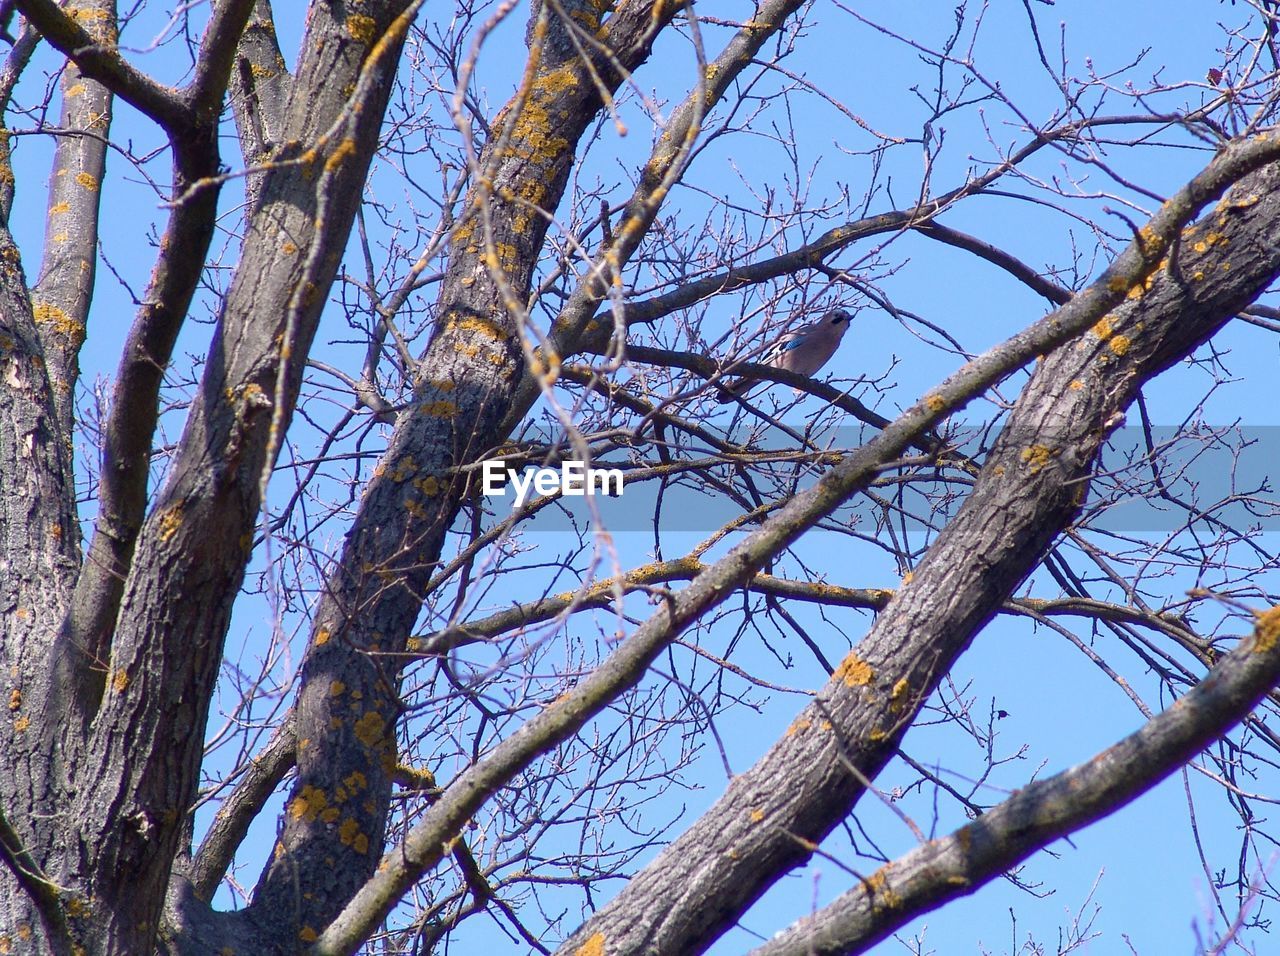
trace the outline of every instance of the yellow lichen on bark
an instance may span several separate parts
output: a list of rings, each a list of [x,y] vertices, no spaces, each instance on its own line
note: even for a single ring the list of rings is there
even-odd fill
[[[1224,245],[1228,243],[1228,237],[1220,233],[1214,232],[1210,232],[1202,239],[1193,244],[1193,249],[1198,253],[1204,253],[1213,247],[1219,245]]]
[[[507,336],[504,330],[495,321],[477,316],[465,316],[456,319],[449,324],[456,330],[474,334],[496,341],[504,340]]]
[[[365,713],[356,723],[354,727],[354,732],[357,739],[367,747],[372,748],[376,746],[382,741],[385,722],[383,717],[377,712],[372,710]]]
[[[419,406],[419,410],[424,414],[431,417],[448,418],[452,418],[458,414],[458,408],[456,404],[452,402],[444,400],[438,400],[431,402],[425,402]]]
[[[497,258],[498,264],[505,268],[509,268],[515,265],[518,259],[518,251],[514,244],[502,242],[495,244],[494,248]]]
[[[180,504],[168,509],[160,515],[158,522],[158,533],[160,541],[166,543],[173,538],[183,523],[183,510]]]
[[[1042,445],[1033,445],[1020,452],[1020,459],[1029,466],[1030,474],[1036,474],[1049,464],[1051,460],[1059,454],[1058,450]]]
[[[1140,228],[1138,232],[1138,239],[1144,255],[1153,256],[1163,251],[1167,241],[1152,229],[1149,224]]]
[[[807,718],[799,717],[790,724],[785,733],[785,736],[790,737],[801,733],[809,729],[812,725],[812,721]]]
[[[342,843],[349,846],[352,845],[361,834],[358,822],[354,818],[346,817],[339,826],[339,836]]]
[[[905,705],[910,691],[910,684],[906,678],[902,678],[897,681],[893,687],[890,696],[890,708],[892,712],[897,713],[901,711]]]
[[[852,687],[869,685],[875,676],[870,664],[851,653],[844,658],[837,668],[833,676],[841,681],[847,686]]]
[[[551,112],[557,97],[576,88],[580,82],[575,63],[571,63],[549,72],[535,79],[531,89],[511,127],[510,148],[511,155],[540,164],[544,164],[562,155],[571,145],[565,137],[550,135],[548,131],[553,128]]]
[[[368,44],[374,39],[376,32],[376,21],[370,16],[359,14],[353,14],[347,18],[345,25],[348,33],[351,38],[363,44]]]
[[[1255,650],[1261,653],[1269,652],[1274,649],[1280,638],[1280,605],[1257,614]]]
[[[302,789],[300,793],[289,803],[288,812],[293,819],[298,820],[315,821],[328,804],[328,799],[324,791],[307,783]]]
[[[902,900],[893,890],[889,888],[885,869],[883,868],[863,881],[863,886],[873,898],[873,905],[879,908],[893,909],[901,905]]]
[[[357,149],[354,139],[349,138],[342,140],[326,161],[324,167],[327,172],[331,173],[338,169],[347,159],[355,154]]]
[[[56,334],[68,337],[73,343],[78,344],[83,341],[85,330],[84,324],[73,319],[61,308],[51,303],[41,301],[33,304],[33,319],[37,324],[50,326]]]
[[[354,791],[356,790],[367,789],[368,784],[367,779],[363,773],[359,771],[353,771],[343,780],[343,784],[350,790]]]

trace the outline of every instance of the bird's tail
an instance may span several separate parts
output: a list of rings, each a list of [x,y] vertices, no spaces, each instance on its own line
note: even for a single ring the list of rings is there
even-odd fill
[[[721,404],[726,404],[736,399],[750,387],[754,383],[750,380],[745,378],[740,378],[732,383],[720,386],[720,392],[717,397],[717,402]]]

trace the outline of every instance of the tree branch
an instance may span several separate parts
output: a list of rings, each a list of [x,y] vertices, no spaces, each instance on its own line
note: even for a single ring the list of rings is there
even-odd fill
[[[53,46],[73,61],[84,75],[99,82],[113,93],[155,121],[173,138],[179,138],[194,125],[195,118],[191,110],[176,91],[158,83],[126,61],[120,53],[114,37],[99,39],[88,32],[51,0],[15,0],[17,8]]]
[[[211,900],[231,863],[251,824],[281,781],[296,762],[296,743],[293,714],[291,710],[261,752],[250,760],[243,775],[217,812],[192,863],[190,879],[196,897],[206,902]]]
[[[973,892],[1054,841],[1114,812],[1156,785],[1245,718],[1280,677],[1280,607],[1259,614],[1253,634],[1224,657],[1202,681],[1133,734],[1086,762],[1048,779],[1033,782],[1007,800],[947,837],[931,840],[876,871],[837,900],[751,952],[753,956],[821,956],[863,951],[917,917],[948,901]]]
[[[1278,157],[1275,143],[1265,136],[1230,146],[1165,205],[1097,281],[1044,319],[967,365],[809,491],[790,501],[780,515],[674,598],[673,620],[718,601],[739,566],[759,567],[757,553],[785,522],[827,513],[826,495],[837,500],[870,464],[863,458],[902,438],[902,428],[966,400],[959,393],[998,381],[1000,364],[1052,352],[1033,375],[971,494],[861,643],[837,668],[834,678],[755,767],[733,779],[725,796],[565,943],[562,952],[607,939],[611,953],[637,952],[649,947],[682,952],[698,952],[784,872],[797,865],[848,812],[892,754],[914,715],[972,639],[1043,554],[1083,501],[1092,458],[1141,383],[1195,347],[1263,289],[1280,270],[1280,197],[1273,194],[1280,166],[1250,173]],[[1176,241],[1187,221],[1242,176],[1232,196],[1220,204],[1212,225],[1233,243],[1231,274],[1200,268],[1206,255]],[[629,640],[647,637],[664,624],[654,617]],[[1071,348],[1056,347],[1092,327]],[[587,691],[597,674],[570,692]],[[495,748],[493,759],[522,735]],[[540,715],[523,728],[531,737]],[[786,789],[768,782],[788,779]]]
[[[775,257],[746,265],[733,267],[711,276],[683,283],[675,291],[627,304],[627,323],[649,323],[715,295],[762,283],[808,268],[816,268],[827,259],[859,240],[882,234],[921,228],[962,199],[979,194],[1042,148],[1073,139],[1088,128],[1139,122],[1169,122],[1167,117],[1116,116],[1091,119],[1065,124],[1057,129],[1039,132],[1034,140],[1017,150],[1004,161],[937,198],[908,209],[868,216],[833,227],[811,242]]]
[[[72,943],[58,886],[49,880],[34,857],[26,849],[19,834],[10,825],[4,813],[0,809],[0,860],[10,871],[32,900],[39,915],[46,934],[46,940],[55,956],[72,956]]]
[[[142,527],[119,604],[123,610],[112,634],[109,678],[84,748],[91,758],[76,762],[78,830],[86,842],[97,842],[102,876],[94,882],[100,938],[119,940],[119,950],[149,950],[160,922],[160,907],[199,780],[205,717],[218,676],[231,608],[251,552],[263,485],[293,411],[305,362],[374,152],[409,19],[406,0],[370,0],[357,16],[323,3],[311,6],[299,64],[300,88],[287,104],[288,128],[295,153],[274,167],[241,248],[241,259],[223,299],[200,388],[192,403],[167,481]],[[178,199],[174,215],[216,197],[216,179]],[[295,942],[297,929],[281,918],[269,927]],[[128,861],[130,881],[113,876],[121,858]]]
[[[515,605],[477,620],[467,621],[416,639],[415,653],[426,655],[441,654],[477,641],[490,639],[518,628],[544,623],[566,612],[610,607],[618,595],[648,590],[656,585],[693,580],[711,566],[690,556],[645,565],[618,576],[597,580],[581,590],[562,592],[537,601]],[[1190,636],[1179,620],[1124,605],[1082,598],[1041,599],[1012,597],[1002,606],[1002,612],[1035,617],[1067,616],[1140,625],[1173,635],[1205,665],[1212,664],[1209,653],[1191,646]],[[744,584],[744,591],[826,606],[882,611],[897,593],[891,588],[846,588],[825,581],[813,582],[785,578],[760,572]]]
[[[103,427],[103,464],[98,491],[98,512],[85,563],[71,603],[61,642],[60,665],[72,692],[63,704],[78,712],[77,721],[86,722],[97,707],[103,690],[103,668],[137,540],[145,516],[153,437],[159,417],[159,394],[177,338],[200,281],[217,220],[220,187],[216,183],[187,195],[194,183],[209,181],[219,169],[217,130],[219,108],[229,80],[230,56],[210,54],[197,62],[193,91],[193,123],[176,136],[170,131],[174,160],[171,194],[177,201],[171,208],[144,298],[132,325],[116,373],[109,416]],[[216,43],[233,48],[251,8],[251,0],[222,0],[202,40],[202,49],[212,51]],[[82,254],[91,262],[96,261],[96,230],[89,230],[87,221],[75,234],[90,241]],[[89,197],[76,196],[74,202],[87,205]],[[82,305],[87,315],[89,301],[87,291]],[[51,214],[51,231],[60,217]],[[72,189],[89,192],[77,183]]]
[[[32,299],[64,441],[71,439],[74,425],[75,388],[79,377],[79,353],[84,342],[95,281],[99,234],[99,210],[112,112],[112,95],[105,86],[85,77],[74,63],[68,63],[60,82],[62,97],[60,128],[72,132],[57,138],[48,193],[44,255]],[[117,33],[114,0],[77,0],[66,7],[91,26],[99,42],[109,42]]]
[[[249,18],[255,10],[256,0],[218,0],[213,9],[211,20],[203,34],[197,59],[195,76],[184,94],[196,124],[203,126],[216,123],[222,109],[235,58]]]
[[[239,54],[231,74],[231,102],[243,157],[250,170],[246,176],[245,190],[251,212],[257,208],[267,170],[252,168],[265,166],[281,144],[284,125],[284,110],[293,82],[279,47],[269,0],[258,0],[238,45]]]
[[[1065,304],[1072,296],[1071,291],[1045,278],[1020,260],[1006,252],[978,238],[942,225],[934,221],[913,225],[914,230],[925,236],[970,252],[1004,270],[1042,296],[1057,305]]]
[[[715,384],[726,374],[742,375],[755,379],[787,385],[816,396],[849,413],[865,423],[882,430],[891,421],[880,415],[846,392],[819,379],[761,363],[742,361],[735,361],[726,365],[713,358],[680,351],[666,350],[628,344],[626,352],[628,358],[642,363],[691,370]],[[920,449],[929,452],[938,451],[938,442],[921,438]],[[584,351],[601,354],[589,345]]]

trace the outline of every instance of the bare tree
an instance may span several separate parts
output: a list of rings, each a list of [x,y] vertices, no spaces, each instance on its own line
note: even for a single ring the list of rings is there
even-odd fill
[[[164,11],[106,0],[19,0],[0,82],[0,659],[8,706],[0,752],[0,953],[419,953],[465,941],[482,913],[523,952],[702,952],[815,854],[838,865],[844,881],[760,953],[854,953],[1002,875],[1018,886],[1021,861],[1182,770],[1206,777],[1241,829],[1202,848],[1221,924],[1201,947],[1214,953],[1259,931],[1276,892],[1264,860],[1276,837],[1254,808],[1274,799],[1280,645],[1271,485],[1247,473],[1248,433],[1207,422],[1211,398],[1250,402],[1224,341],[1245,324],[1257,341],[1280,332],[1280,313],[1260,301],[1280,272],[1280,72],[1270,3],[1198,10],[1206,75],[1174,78],[1143,49],[1115,65],[1078,60],[1068,23],[1054,48],[1033,4],[1000,12],[962,2],[948,18],[907,30],[845,4],[760,0],[747,16],[657,0],[426,4],[418,0],[312,0],[304,16],[269,0],[215,0]],[[952,668],[995,621],[1078,651],[1142,714],[1142,727],[1073,769],[1030,770]],[[786,326],[837,306],[855,311],[856,347],[812,380],[761,361]],[[621,502],[540,492],[513,509],[488,494],[494,480],[571,461],[624,474]],[[916,846],[896,859],[858,821],[864,797],[888,803]],[[767,748],[735,735],[734,720],[758,710],[790,724]],[[840,86],[822,65],[855,45],[872,82]],[[956,731],[968,751],[940,753],[907,731],[931,723]],[[1162,433],[1148,391],[1168,385],[1183,426]],[[724,789],[702,814],[680,817],[681,788]],[[42,246],[26,197],[48,160]],[[120,302],[135,310],[110,364],[102,358]],[[1089,937],[1083,914],[1058,944],[1067,953]],[[853,352],[860,377],[827,379]]]

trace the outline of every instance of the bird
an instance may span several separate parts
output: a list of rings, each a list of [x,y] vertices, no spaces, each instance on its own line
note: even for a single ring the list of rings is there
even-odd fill
[[[810,322],[784,334],[766,353],[762,359],[762,364],[808,376],[812,375],[825,365],[834,354],[853,316],[848,312],[839,308],[828,311],[818,320]],[[749,377],[744,377],[725,387],[716,400],[722,404],[732,401],[755,384],[756,380]]]

